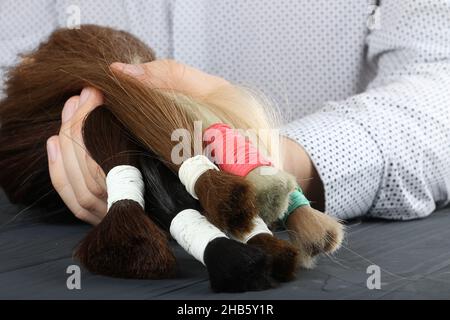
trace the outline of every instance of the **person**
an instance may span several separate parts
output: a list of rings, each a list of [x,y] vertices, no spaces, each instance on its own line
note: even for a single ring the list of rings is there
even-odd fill
[[[450,154],[450,0],[418,0],[414,1],[382,0],[379,9],[379,26],[367,34],[366,64],[375,70],[375,76],[369,83],[365,91],[345,99],[326,103],[313,113],[294,119],[282,127],[283,138],[286,142],[283,150],[286,170],[294,174],[313,206],[341,219],[347,219],[362,216],[404,220],[426,217],[436,209],[447,205],[449,201],[450,174],[447,162]],[[83,150],[79,124],[84,116],[102,102],[101,93],[92,88],[86,88],[80,95],[69,99],[64,107],[60,135],[49,138],[47,146],[52,183],[66,204],[77,217],[92,224],[99,223],[106,213],[104,177],[98,167]],[[173,60],[159,60],[141,65],[124,65],[119,62],[110,66],[136,77],[150,86],[176,90],[199,97],[226,80]],[[299,107],[293,103],[292,108]]]

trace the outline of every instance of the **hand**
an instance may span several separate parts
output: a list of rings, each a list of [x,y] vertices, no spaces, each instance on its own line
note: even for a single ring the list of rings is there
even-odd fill
[[[151,88],[177,91],[194,98],[201,99],[209,95],[221,87],[230,85],[230,83],[224,79],[216,76],[211,75],[189,66],[178,62],[174,60],[164,59],[166,60],[156,60],[142,64],[125,64],[117,62],[112,64],[111,67],[114,71],[122,72],[139,80],[149,85]]]
[[[87,153],[82,137],[82,129],[83,121],[90,112],[103,103],[103,97],[100,91],[93,88],[84,88],[80,96],[71,97],[65,104],[62,113],[62,123],[59,134],[48,139],[47,144],[48,162],[50,175],[53,186],[67,206],[77,218],[94,225],[98,224],[107,213],[105,175],[103,171],[99,166]]]

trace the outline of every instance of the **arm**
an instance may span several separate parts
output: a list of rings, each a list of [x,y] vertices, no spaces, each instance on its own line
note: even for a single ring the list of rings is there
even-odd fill
[[[381,28],[373,31],[368,37],[368,58],[370,63],[377,68],[377,75],[366,92],[339,102],[328,103],[318,112],[288,124],[284,129],[284,134],[299,143],[312,160],[323,183],[326,212],[341,218],[349,218],[368,214],[372,216],[394,219],[409,219],[427,216],[437,207],[448,203],[449,174],[446,163],[449,156],[450,135],[449,116],[450,104],[450,3],[444,0],[431,2],[426,0],[413,2],[387,0],[381,3]],[[301,174],[302,170],[309,171],[305,169],[296,168]]]
[[[295,176],[300,186],[313,207],[320,211],[324,211],[324,193],[322,181],[313,162],[307,152],[299,143],[292,139],[283,136],[281,141],[283,157],[283,169]]]

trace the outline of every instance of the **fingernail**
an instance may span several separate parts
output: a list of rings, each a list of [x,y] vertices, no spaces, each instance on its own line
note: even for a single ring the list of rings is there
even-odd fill
[[[140,65],[128,64],[124,64],[122,69],[121,71],[129,75],[134,76],[139,76],[144,74],[144,70],[142,66]]]
[[[47,149],[48,157],[51,162],[55,162],[57,158],[58,150],[56,144],[56,142],[51,139],[50,138],[47,142]]]
[[[80,96],[79,104],[81,105],[85,103],[88,99],[91,93],[91,92],[90,88],[84,88],[81,93]]]
[[[67,101],[63,108],[62,115],[62,122],[64,123],[71,119],[75,112],[77,106],[77,102],[76,99],[71,99]]]

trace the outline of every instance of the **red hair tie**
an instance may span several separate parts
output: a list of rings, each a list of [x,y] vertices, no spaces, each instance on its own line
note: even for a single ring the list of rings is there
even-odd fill
[[[228,124],[218,123],[212,125],[205,130],[203,138],[207,147],[207,152],[222,171],[228,172],[238,176],[245,176],[254,169],[261,166],[272,166],[271,162],[265,158],[251,142],[248,138],[242,135],[236,130],[232,129]]]

